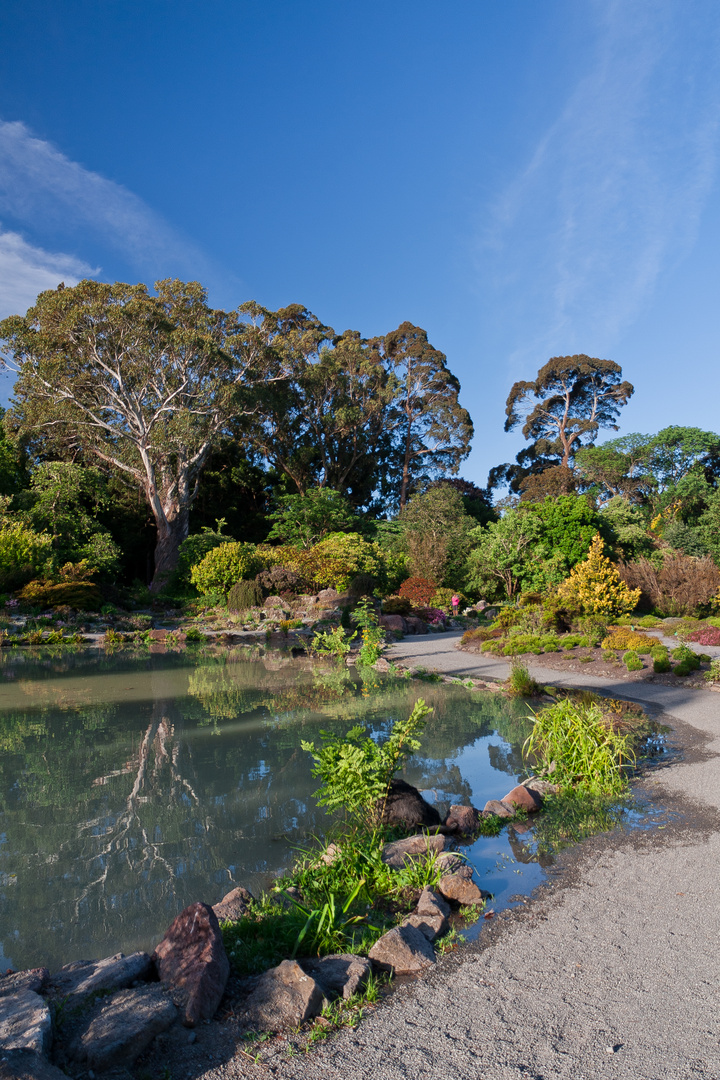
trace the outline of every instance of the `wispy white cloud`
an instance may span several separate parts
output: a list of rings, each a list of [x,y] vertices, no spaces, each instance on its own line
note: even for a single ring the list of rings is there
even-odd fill
[[[483,285],[503,294],[505,313],[524,329],[512,362],[519,369],[558,353],[607,350],[644,307],[664,271],[686,255],[695,243],[701,215],[715,178],[720,109],[717,50],[720,20],[709,4],[678,5],[672,0],[600,0],[587,10],[595,15],[594,58],[558,115],[530,153],[527,164],[500,195],[484,223],[479,264]]]
[[[0,231],[0,319],[15,313],[24,313],[41,291],[54,288],[62,281],[67,285],[73,285],[83,278],[96,276],[99,270],[72,256],[49,252],[26,242],[20,234],[9,231]]]

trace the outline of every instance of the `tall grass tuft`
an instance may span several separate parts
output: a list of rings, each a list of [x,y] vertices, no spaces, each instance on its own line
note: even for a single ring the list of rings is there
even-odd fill
[[[510,695],[520,697],[530,697],[537,696],[543,692],[543,688],[530,674],[527,666],[517,659],[512,660],[510,674],[506,683],[507,689]]]
[[[617,732],[605,718],[599,706],[593,702],[585,703],[564,699],[540,711],[535,717],[532,731],[523,748],[524,757],[533,757],[560,787],[562,791],[583,791],[591,795],[621,794],[626,790],[627,782],[622,767],[636,762],[630,735]]]

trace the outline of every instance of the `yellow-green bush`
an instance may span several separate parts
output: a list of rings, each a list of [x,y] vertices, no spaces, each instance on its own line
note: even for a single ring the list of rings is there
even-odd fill
[[[582,614],[618,615],[633,610],[637,604],[641,594],[641,589],[630,589],[621,579],[617,569],[603,553],[604,545],[599,532],[593,539],[587,558],[575,566],[568,577],[559,587],[558,594],[566,602],[572,605]]]
[[[78,610],[89,611],[98,609],[102,601],[100,590],[94,582],[88,581],[66,581],[57,583],[37,580],[28,583],[19,593],[19,597],[23,602],[34,606],[49,607],[68,606]]]
[[[52,555],[52,537],[44,533],[38,533],[17,521],[7,520],[0,527],[0,589],[7,590],[18,588],[29,581],[43,569]]]
[[[206,595],[218,592],[226,593],[237,581],[253,577],[263,568],[262,559],[258,556],[255,545],[239,542],[227,542],[211,550],[192,568],[190,576],[191,581],[201,594]]]
[[[321,588],[335,588],[339,591],[345,591],[354,577],[360,574],[369,575],[380,581],[384,574],[384,553],[377,545],[366,540],[357,533],[331,533],[311,549],[310,554],[314,583]]]
[[[657,637],[638,633],[627,627],[622,627],[615,630],[602,640],[601,647],[605,649],[630,650],[643,654],[649,654],[657,646],[662,644]]]

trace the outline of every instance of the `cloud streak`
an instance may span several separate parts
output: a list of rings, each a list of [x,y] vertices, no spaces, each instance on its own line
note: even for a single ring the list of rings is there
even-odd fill
[[[20,234],[8,231],[0,231],[0,318],[25,311],[41,291],[55,287],[62,281],[67,285],[73,285],[83,278],[97,276],[99,270],[72,256],[45,251],[26,242]]]
[[[687,255],[696,240],[701,214],[715,178],[720,104],[716,53],[720,18],[704,1],[691,8],[653,0],[607,0],[595,5],[597,31],[592,65],[573,90],[557,118],[537,142],[524,168],[507,186],[492,208],[480,243],[480,272],[485,288],[505,294],[519,326],[536,328],[512,359],[513,366],[525,367],[532,356],[534,366],[554,353],[608,350],[646,304],[664,271]],[[692,74],[687,69],[688,56],[693,57]]]

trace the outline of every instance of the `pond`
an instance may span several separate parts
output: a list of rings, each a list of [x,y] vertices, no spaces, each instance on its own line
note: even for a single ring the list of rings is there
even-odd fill
[[[527,705],[455,685],[433,684],[325,665],[256,646],[218,652],[204,649],[171,652],[154,645],[151,651],[118,650],[114,655],[88,651],[5,649],[0,654],[0,970],[43,964],[53,969],[72,960],[152,948],[179,910],[198,898],[213,904],[238,883],[258,892],[292,862],[296,849],[324,832],[329,818],[314,803],[310,756],[300,748],[301,739],[315,739],[320,728],[341,733],[360,720],[379,737],[422,696],[433,707],[420,750],[410,761],[404,775],[441,809],[467,801],[482,808],[487,799],[503,797],[523,770],[520,747],[527,732]],[[513,829],[495,837],[482,837],[466,850],[497,911],[516,893],[528,894],[543,877],[539,861]]]

